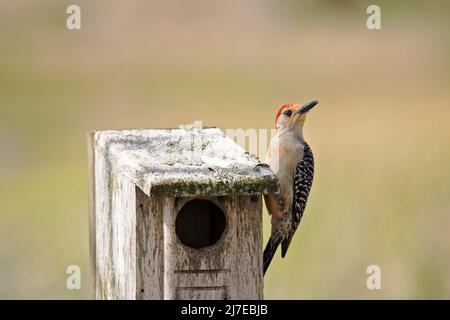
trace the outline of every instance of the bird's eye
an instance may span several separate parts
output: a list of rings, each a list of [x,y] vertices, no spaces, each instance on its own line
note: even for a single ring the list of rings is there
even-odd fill
[[[283,111],[283,114],[289,117],[292,115],[292,110],[288,109],[288,110]]]

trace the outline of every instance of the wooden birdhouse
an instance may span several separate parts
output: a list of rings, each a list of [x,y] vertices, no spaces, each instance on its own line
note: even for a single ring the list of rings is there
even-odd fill
[[[90,186],[90,239],[93,288],[97,299],[262,299],[263,287],[262,256],[262,194],[278,192],[277,179],[268,167],[258,165],[256,157],[247,153],[217,128],[192,129],[172,129],[99,131],[89,134]]]

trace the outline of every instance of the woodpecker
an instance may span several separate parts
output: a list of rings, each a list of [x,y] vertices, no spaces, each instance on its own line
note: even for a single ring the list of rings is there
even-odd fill
[[[294,234],[301,220],[312,184],[314,172],[314,160],[312,150],[303,138],[303,126],[308,112],[319,103],[315,100],[301,106],[297,104],[285,104],[278,110],[275,121],[276,133],[272,139],[267,153],[266,162],[279,180],[279,193],[264,196],[265,204],[270,215],[272,224],[271,235],[263,254],[263,269],[265,273],[279,245],[281,244],[281,256],[284,258]]]

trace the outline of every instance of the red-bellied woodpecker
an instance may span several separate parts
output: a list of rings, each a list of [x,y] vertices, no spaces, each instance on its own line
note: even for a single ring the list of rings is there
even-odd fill
[[[266,162],[279,179],[279,194],[264,196],[265,203],[272,220],[272,228],[271,235],[263,254],[263,268],[265,273],[279,245],[281,244],[281,256],[285,256],[293,236],[301,220],[313,180],[314,170],[314,163],[313,154],[309,146],[305,141],[303,135],[303,126],[308,112],[319,102],[312,101],[302,106],[295,104],[286,104],[279,109],[276,116],[276,133],[272,139],[267,154]]]

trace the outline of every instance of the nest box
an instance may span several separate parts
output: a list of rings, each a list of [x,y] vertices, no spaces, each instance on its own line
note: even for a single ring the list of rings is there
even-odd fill
[[[91,270],[93,287],[96,299],[261,299],[263,291],[262,250],[262,194],[275,193],[278,189],[277,179],[268,167],[259,165],[256,157],[247,153],[217,128],[172,129],[99,131],[89,134],[90,192],[90,230]]]

